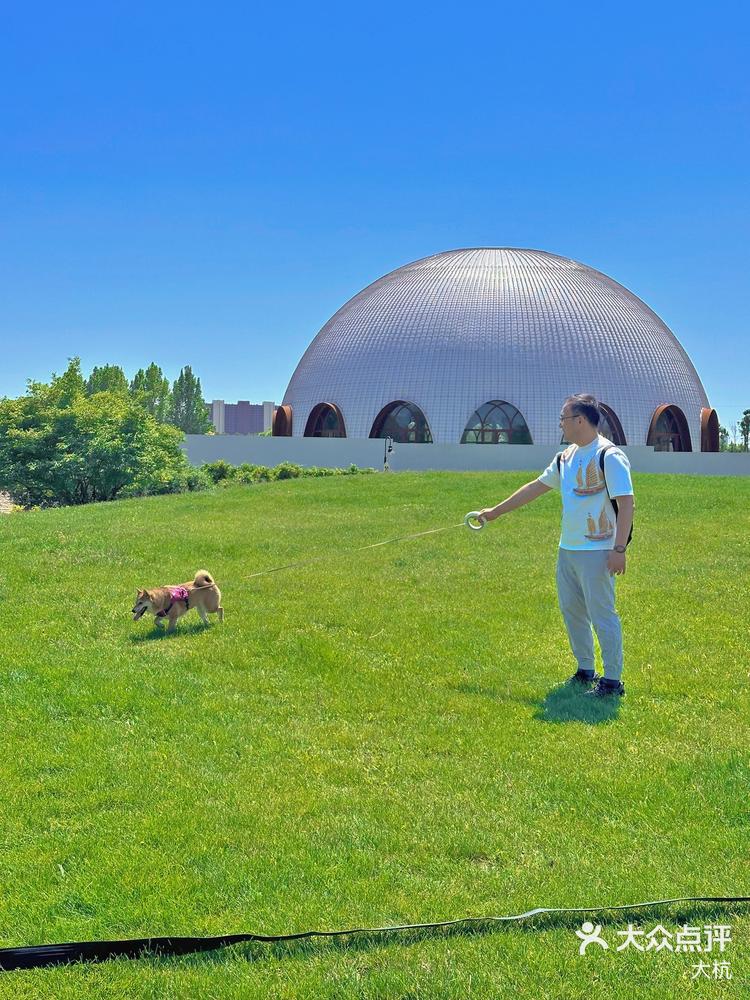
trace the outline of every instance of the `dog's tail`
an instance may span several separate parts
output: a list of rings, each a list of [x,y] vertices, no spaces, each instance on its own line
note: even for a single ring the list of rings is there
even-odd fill
[[[198,570],[195,575],[194,580],[194,585],[199,586],[210,586],[215,585],[215,582],[210,574],[205,570]]]

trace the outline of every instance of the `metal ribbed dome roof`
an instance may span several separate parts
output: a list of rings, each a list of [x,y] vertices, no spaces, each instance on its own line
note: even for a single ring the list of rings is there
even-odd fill
[[[294,436],[302,435],[310,412],[317,403],[335,403],[343,414],[348,438],[368,438],[376,416],[390,401],[405,400],[423,409],[435,443],[459,442],[472,413],[490,399],[510,402],[522,412],[535,443],[555,445],[561,440],[557,417],[564,397],[577,392],[592,392],[618,415],[628,444],[644,444],[654,410],[663,403],[679,405],[686,416],[694,449],[700,448],[700,412],[710,404],[694,367],[674,335],[652,310],[622,285],[589,266],[544,251],[507,248],[450,250],[400,267],[365,288],[339,309],[314,338],[291,378],[283,403],[292,406]]]

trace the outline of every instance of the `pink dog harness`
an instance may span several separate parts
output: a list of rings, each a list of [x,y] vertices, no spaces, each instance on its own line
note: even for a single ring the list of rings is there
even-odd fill
[[[161,618],[166,616],[174,603],[177,601],[184,601],[186,605],[186,610],[189,609],[189,593],[186,587],[182,586],[168,586],[166,589],[170,591],[171,601],[169,607],[157,613],[155,617]]]

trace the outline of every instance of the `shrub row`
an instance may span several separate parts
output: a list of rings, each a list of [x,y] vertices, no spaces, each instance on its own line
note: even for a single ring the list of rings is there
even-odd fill
[[[373,468],[360,468],[353,463],[347,468],[305,467],[285,461],[274,467],[244,463],[238,466],[234,466],[223,460],[218,460],[211,463],[206,463],[200,468],[215,484],[233,482],[247,484],[306,477],[363,474],[375,472]]]
[[[129,483],[118,490],[117,498],[121,499],[149,495],[208,490],[217,485],[226,486],[232,483],[250,484],[305,477],[363,474],[375,472],[373,468],[360,468],[353,464],[346,468],[304,467],[286,461],[274,467],[244,463],[238,466],[233,466],[222,459],[199,467],[191,467],[186,463],[182,466],[153,470],[151,476],[134,475]],[[26,503],[22,505],[14,504],[9,508],[11,512],[23,510],[37,510],[41,507],[62,505],[67,501],[61,501],[51,494],[43,497],[26,498]]]

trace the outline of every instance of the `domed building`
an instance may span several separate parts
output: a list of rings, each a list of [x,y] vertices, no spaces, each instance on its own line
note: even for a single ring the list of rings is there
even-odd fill
[[[648,306],[619,283],[587,265],[543,251],[507,248],[481,248],[447,251],[400,267],[368,286],[343,305],[318,333],[298,364],[273,421],[275,436],[386,437],[402,442],[484,444],[560,444],[559,410],[567,395],[590,391],[600,400],[605,420],[600,430],[615,443],[676,451],[718,451],[718,420],[692,362],[672,332]]]

